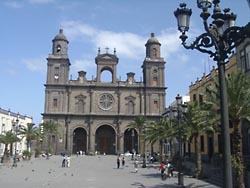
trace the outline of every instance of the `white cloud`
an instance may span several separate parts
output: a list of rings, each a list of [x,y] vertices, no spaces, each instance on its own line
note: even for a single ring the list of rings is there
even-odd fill
[[[5,4],[4,5],[10,8],[14,8],[17,9],[22,7],[22,4],[18,1],[7,1],[3,3]]]
[[[29,3],[34,4],[46,4],[55,2],[55,0],[28,0]]]
[[[46,58],[45,56],[43,57],[26,59],[22,60],[22,61],[30,71],[35,72],[46,72],[46,68],[47,64],[46,62]]]
[[[126,56],[127,58],[136,59],[140,58],[145,52],[145,48],[144,46],[146,39],[146,38],[140,36],[135,34],[126,32],[122,33],[121,32],[117,33],[112,31],[100,30],[97,29],[89,25],[76,21],[65,21],[67,22],[62,22],[62,26],[65,30],[66,35],[70,41],[78,40],[89,41],[96,50],[99,46],[102,50],[106,47],[113,50],[115,47],[119,56]]]

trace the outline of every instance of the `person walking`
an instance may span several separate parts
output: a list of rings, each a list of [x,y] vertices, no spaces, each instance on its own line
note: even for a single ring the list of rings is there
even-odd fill
[[[126,158],[122,157],[122,166],[126,165],[125,164],[125,159]]]
[[[65,167],[66,159],[66,157],[64,153],[62,163],[62,167]]]
[[[161,173],[161,177],[163,180],[165,176],[165,172],[166,166],[165,168],[165,163],[162,161],[160,164],[159,169]]]
[[[117,161],[117,167],[119,170],[120,164],[120,156],[118,154]]]
[[[135,159],[134,163],[134,167],[136,174],[138,171],[138,161],[139,160]]]
[[[168,176],[171,177],[173,177],[173,166],[170,161],[169,161],[167,165],[168,172]]]
[[[67,158],[67,167],[70,167],[70,155],[68,155]]]

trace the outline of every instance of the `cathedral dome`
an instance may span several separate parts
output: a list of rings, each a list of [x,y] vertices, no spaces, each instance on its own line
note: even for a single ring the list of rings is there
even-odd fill
[[[151,38],[149,38],[146,44],[150,44],[155,43],[160,44],[160,43],[156,37],[155,37],[154,33],[151,33]]]
[[[63,29],[60,29],[59,32],[60,33],[56,35],[54,39],[55,40],[63,40],[67,41],[67,39],[65,35],[63,33]]]

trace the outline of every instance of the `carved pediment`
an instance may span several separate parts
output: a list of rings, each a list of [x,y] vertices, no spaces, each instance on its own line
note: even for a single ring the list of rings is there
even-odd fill
[[[135,97],[131,95],[130,95],[126,97],[125,96],[125,100],[130,101],[135,101],[136,97]]]
[[[85,95],[79,94],[81,95],[77,95],[75,98],[75,99],[80,100],[85,100],[87,97]]]

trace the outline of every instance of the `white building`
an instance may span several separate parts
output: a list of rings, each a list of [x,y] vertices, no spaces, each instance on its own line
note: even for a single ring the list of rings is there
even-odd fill
[[[22,126],[27,126],[28,123],[32,123],[33,121],[32,117],[29,117],[25,115],[20,115],[22,114],[12,112],[9,110],[5,110],[1,108],[0,109],[0,134],[2,134],[6,132],[11,130],[15,131],[15,127],[14,127],[18,122],[17,127],[19,128]],[[24,138],[19,142],[17,144],[17,153],[22,153],[22,151],[27,149],[26,144],[26,139]],[[5,146],[4,144],[0,144],[0,156],[2,156],[4,152]],[[15,143],[13,146],[13,152],[15,152]]]

